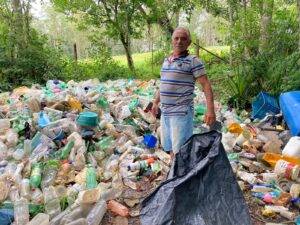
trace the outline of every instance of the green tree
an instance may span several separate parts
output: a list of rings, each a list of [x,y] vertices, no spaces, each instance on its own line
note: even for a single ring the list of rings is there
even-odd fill
[[[113,39],[120,40],[124,48],[127,59],[128,66],[131,71],[135,73],[134,63],[132,58],[131,45],[132,38],[136,38],[140,37],[141,30],[143,29],[144,21],[137,9],[141,3],[137,0],[120,1],[116,0],[104,0],[100,1],[84,0],[85,1],[77,0],[53,0],[54,5],[60,10],[72,17],[79,13],[81,14],[85,24],[83,25],[87,26],[92,25],[98,28],[105,27],[105,35],[107,35]]]

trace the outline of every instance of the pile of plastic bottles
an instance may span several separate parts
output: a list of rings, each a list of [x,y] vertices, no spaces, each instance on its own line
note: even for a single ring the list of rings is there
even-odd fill
[[[11,93],[1,93],[0,112],[0,224],[9,224],[13,222],[17,225],[32,224],[88,224],[99,225],[108,209],[112,214],[127,218],[134,214],[131,209],[138,205],[142,197],[159,183],[165,177],[170,165],[170,156],[160,149],[158,132],[159,122],[150,112],[144,110],[153,98],[155,81],[143,82],[136,80],[120,80],[101,83],[97,80],[90,80],[78,83],[71,81],[67,83],[57,80],[49,80],[44,88],[37,86],[29,88],[21,87],[16,89]],[[129,189],[139,193],[129,196],[125,192]]]

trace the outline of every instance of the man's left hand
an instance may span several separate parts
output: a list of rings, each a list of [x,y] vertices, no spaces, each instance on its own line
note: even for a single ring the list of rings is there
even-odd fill
[[[215,112],[208,112],[205,114],[204,121],[208,126],[210,126],[214,124],[216,120],[216,117]]]

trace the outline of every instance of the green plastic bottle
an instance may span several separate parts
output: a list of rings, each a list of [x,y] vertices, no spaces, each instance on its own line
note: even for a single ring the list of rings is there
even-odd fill
[[[107,136],[109,137],[103,137],[100,141],[96,143],[96,147],[101,150],[104,151],[108,149],[110,146],[111,148],[112,142],[113,144],[114,138],[111,136]]]
[[[109,104],[106,98],[102,96],[97,100],[97,105],[101,108],[105,110],[106,109],[108,109],[109,105]]]
[[[33,163],[30,179],[30,183],[31,187],[36,188],[40,186],[42,177],[42,165],[39,163],[35,163],[34,165]]]
[[[59,150],[60,152],[60,159],[63,159],[61,160],[67,159],[67,158],[69,155],[75,143],[74,140],[72,140],[68,142],[63,148]]]
[[[136,97],[134,100],[133,98],[129,104],[129,108],[131,112],[134,112],[136,109],[139,103],[139,101]]]
[[[96,188],[98,184],[97,183],[97,177],[95,168],[90,164],[88,164],[86,176],[86,187],[87,189],[91,189]]]

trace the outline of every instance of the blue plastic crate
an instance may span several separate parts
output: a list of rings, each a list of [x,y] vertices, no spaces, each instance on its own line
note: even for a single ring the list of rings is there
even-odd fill
[[[266,115],[267,113],[275,115],[279,113],[280,113],[280,108],[279,106],[276,98],[265,92],[260,92],[255,100],[253,101],[252,106],[252,118],[257,119],[263,119]]]

